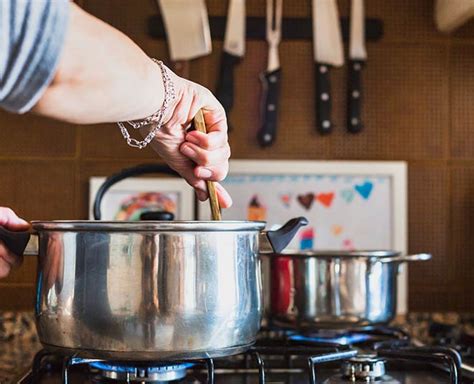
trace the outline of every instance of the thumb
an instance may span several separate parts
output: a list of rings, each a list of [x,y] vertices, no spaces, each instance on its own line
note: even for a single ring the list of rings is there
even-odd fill
[[[30,224],[26,221],[18,217],[14,212],[14,211],[9,208],[5,207],[0,207],[0,225],[3,226],[9,230],[17,231],[26,230],[30,229]]]

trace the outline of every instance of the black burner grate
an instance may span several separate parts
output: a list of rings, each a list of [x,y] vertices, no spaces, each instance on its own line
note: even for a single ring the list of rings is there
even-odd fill
[[[319,370],[328,364],[344,361],[357,355],[360,356],[360,352],[369,350],[377,356],[389,361],[406,361],[419,362],[436,367],[442,367],[449,372],[451,384],[460,384],[461,366],[461,358],[458,352],[452,348],[442,347],[415,347],[411,345],[408,335],[399,329],[387,327],[369,327],[362,330],[371,337],[363,339],[361,345],[338,344],[335,340],[341,340],[340,337],[332,340],[328,339],[322,342],[320,336],[313,341],[309,334],[302,338],[294,338],[294,332],[268,330],[261,333],[256,344],[243,354],[224,358],[193,361],[168,362],[173,364],[193,363],[193,367],[185,366],[195,374],[199,374],[200,383],[215,384],[216,368],[233,371],[238,370],[245,372],[250,369],[258,373],[259,384],[267,384],[267,374],[274,369],[296,369],[306,371],[309,383],[318,384]],[[75,366],[101,363],[106,364],[112,364],[98,359],[85,359],[78,356],[64,357],[62,363],[62,384],[69,384],[70,370]],[[55,355],[43,350],[36,355],[33,363],[32,376],[32,383],[38,382],[43,370],[47,370],[48,358]],[[133,381],[125,380],[124,382],[130,383]]]

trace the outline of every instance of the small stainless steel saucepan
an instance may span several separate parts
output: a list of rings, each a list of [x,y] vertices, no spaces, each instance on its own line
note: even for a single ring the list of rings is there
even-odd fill
[[[45,347],[67,354],[80,352],[81,356],[112,359],[145,360],[196,359],[238,353],[254,343],[262,315],[260,254],[282,251],[307,219],[295,218],[276,231],[264,232],[265,222],[237,221],[152,221],[130,222],[68,221],[39,221],[31,223],[39,241],[39,248],[32,250],[39,255],[37,282],[36,318],[39,337]],[[22,253],[29,237],[28,233],[9,232],[0,227],[0,240],[17,253]],[[124,171],[108,179],[102,188],[96,207],[109,186],[122,178],[142,173],[161,172],[164,166],[154,165]]]
[[[264,303],[271,323],[280,326],[299,329],[342,328],[387,323],[393,319],[396,313],[397,293],[397,276],[400,264],[405,262],[430,260],[431,254],[403,255],[393,251],[312,251],[310,252],[274,254],[265,255],[264,263],[268,261],[270,274],[268,283],[270,295],[269,303]]]

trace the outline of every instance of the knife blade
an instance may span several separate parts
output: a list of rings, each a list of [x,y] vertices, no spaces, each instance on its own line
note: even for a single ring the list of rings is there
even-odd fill
[[[174,63],[174,68],[180,76],[188,77],[189,68],[188,61],[203,56],[210,54],[212,51],[212,46],[209,23],[206,5],[204,0],[157,0],[163,20],[166,32],[169,49],[170,58]]]
[[[268,54],[267,69],[260,77],[262,82],[263,94],[263,118],[262,125],[257,135],[258,141],[261,147],[266,147],[271,145],[274,141],[276,137],[280,87],[281,72],[278,48],[281,38],[282,10],[282,6],[283,0],[266,0],[266,38],[268,45]]]
[[[313,37],[314,59],[316,63],[316,102],[317,128],[321,134],[326,134],[330,132],[332,128],[331,115],[331,103],[330,68],[333,66],[338,67],[343,65],[344,61],[342,39],[338,12],[336,0],[313,0],[312,5]]]
[[[349,57],[348,92],[347,96],[348,104],[347,130],[352,133],[359,133],[363,128],[363,124],[361,119],[362,109],[362,69],[367,58],[365,43],[365,19],[364,4],[363,0],[351,0],[350,30]]]
[[[223,106],[227,114],[229,114],[234,104],[234,68],[238,64],[245,53],[245,0],[229,0],[226,28],[224,39],[224,43],[219,74],[216,91],[216,96]]]

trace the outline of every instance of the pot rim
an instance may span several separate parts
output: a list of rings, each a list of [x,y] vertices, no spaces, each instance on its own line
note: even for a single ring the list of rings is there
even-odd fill
[[[266,222],[260,221],[176,221],[104,221],[82,220],[59,220],[57,221],[32,221],[31,223],[34,230],[41,231],[73,231],[96,232],[155,232],[202,232],[224,232],[247,231],[257,231],[259,232],[265,228]]]
[[[402,252],[391,250],[357,250],[353,251],[335,250],[310,250],[306,251],[290,250],[286,250],[281,253],[277,254],[273,254],[274,257],[288,257],[311,258],[311,257],[318,258],[390,258],[400,256]]]

